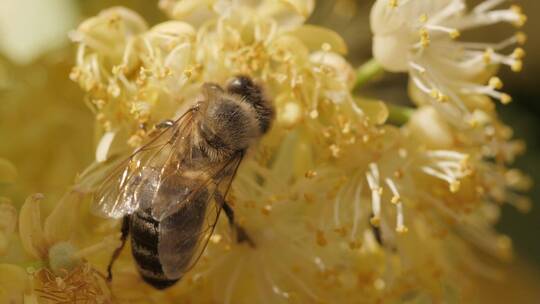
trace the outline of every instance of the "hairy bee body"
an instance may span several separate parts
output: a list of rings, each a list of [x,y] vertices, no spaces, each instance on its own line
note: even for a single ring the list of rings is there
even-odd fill
[[[224,89],[217,84],[207,83],[202,86],[203,100],[193,107],[174,123],[167,124],[169,129],[152,141],[135,152],[122,167],[114,171],[99,190],[96,199],[98,213],[111,217],[124,216],[122,235],[123,244],[131,233],[132,254],[139,272],[144,281],[158,289],[164,289],[176,283],[193,267],[204,250],[223,208],[240,242],[246,242],[254,248],[254,243],[243,228],[235,223],[233,210],[225,200],[229,188],[246,150],[269,129],[273,115],[273,107],[263,98],[262,89],[248,77],[238,75]],[[118,257],[121,247],[115,251],[108,269],[110,279],[113,261]],[[109,184],[116,179],[118,186]]]

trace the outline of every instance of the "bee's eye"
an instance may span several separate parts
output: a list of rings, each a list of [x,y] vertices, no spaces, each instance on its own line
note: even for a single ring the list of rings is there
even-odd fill
[[[229,83],[227,89],[229,93],[237,94],[242,95],[249,95],[255,86],[253,82],[250,77],[244,76],[235,76]]]

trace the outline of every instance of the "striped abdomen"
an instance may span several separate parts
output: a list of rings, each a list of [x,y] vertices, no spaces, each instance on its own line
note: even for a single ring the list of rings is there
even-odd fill
[[[151,215],[149,210],[139,210],[131,216],[131,225],[132,253],[137,264],[139,272],[145,281],[158,289],[163,289],[169,287],[178,281],[192,264],[194,258],[200,254],[203,247],[199,246],[203,224],[206,218],[207,204],[207,195],[205,191],[198,194],[196,199],[186,204],[181,204],[176,212],[161,221],[155,220]],[[168,269],[172,276],[167,276],[164,269]]]
[[[144,280],[151,285],[158,289],[163,289],[169,287],[178,281],[181,278],[173,279],[167,278],[163,271],[158,252],[159,230],[159,222],[152,218],[150,214],[143,210],[139,210],[132,215],[130,227],[131,233],[131,237],[132,253],[137,265],[139,272]]]

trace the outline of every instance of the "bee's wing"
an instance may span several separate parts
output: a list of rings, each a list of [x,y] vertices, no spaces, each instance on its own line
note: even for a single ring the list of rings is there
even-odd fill
[[[174,211],[160,221],[160,225],[158,249],[158,254],[164,273],[168,278],[175,279],[180,278],[195,265],[204,251],[217,223],[218,218],[222,208],[222,200],[216,199],[218,195],[225,198],[233,180],[239,165],[243,157],[243,153],[237,153],[236,155],[224,162],[217,168],[207,168],[207,172],[212,172],[206,180],[201,180],[193,194],[185,201],[177,205]]]
[[[159,185],[161,176],[163,170],[177,163],[179,155],[185,155],[180,149],[190,146],[191,132],[195,111],[190,109],[169,127],[157,135],[127,158],[114,165],[112,169],[101,179],[95,183],[96,187],[92,206],[92,210],[95,214],[107,217],[118,218],[132,213],[139,208],[141,204],[151,204]]]

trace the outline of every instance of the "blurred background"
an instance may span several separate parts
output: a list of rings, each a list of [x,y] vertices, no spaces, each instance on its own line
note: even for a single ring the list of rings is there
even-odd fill
[[[18,206],[28,194],[38,192],[46,193],[49,200],[57,199],[74,178],[74,173],[80,171],[93,160],[93,116],[85,105],[82,92],[68,77],[74,58],[74,49],[68,39],[68,33],[84,19],[110,6],[120,5],[128,7],[143,15],[150,25],[166,19],[165,15],[157,9],[157,0],[0,0],[0,157],[11,161],[18,170],[17,176],[0,176],[0,197],[9,197]],[[532,176],[534,180],[540,181],[540,102],[536,100],[540,95],[540,34],[534,30],[540,28],[540,1],[536,0],[513,1],[522,6],[529,19],[524,29],[530,39],[524,47],[527,53],[523,73],[515,74],[503,68],[501,76],[506,85],[505,90],[514,97],[514,102],[499,109],[502,120],[514,128],[516,138],[525,139],[528,147],[527,153],[517,160],[516,166]],[[316,10],[308,22],[322,24],[339,32],[346,40],[349,46],[349,60],[357,66],[371,57],[369,21],[369,11],[372,1],[362,0],[344,0],[326,1],[318,0]],[[530,213],[524,215],[510,207],[505,207],[498,229],[512,236],[522,265],[519,275],[531,276],[540,269],[540,207],[536,204]],[[405,75],[392,75],[384,80],[385,92],[373,92],[376,96],[407,104]],[[492,30],[486,33],[476,33],[484,40],[499,41],[502,37],[501,32]],[[540,187],[533,187],[530,194],[534,202],[540,202]]]

